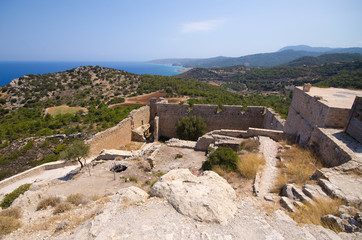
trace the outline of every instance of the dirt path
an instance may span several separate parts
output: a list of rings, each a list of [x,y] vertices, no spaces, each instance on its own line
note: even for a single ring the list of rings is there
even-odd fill
[[[278,149],[280,145],[276,142],[268,137],[259,136],[260,145],[260,149],[264,156],[266,163],[261,174],[258,196],[262,198],[266,195],[272,190],[274,186],[273,182],[278,173],[278,169],[276,166],[276,164],[278,160],[276,157],[278,152]]]

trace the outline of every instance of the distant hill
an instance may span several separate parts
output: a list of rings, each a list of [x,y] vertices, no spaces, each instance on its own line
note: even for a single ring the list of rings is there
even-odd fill
[[[334,54],[324,54],[316,57],[310,56],[305,56],[294,60],[286,64],[283,65],[288,66],[302,66],[304,65],[308,66],[327,63],[338,62],[346,62],[351,61],[362,60],[362,54],[356,53],[350,54],[352,53],[336,53]]]
[[[221,67],[241,65],[253,67],[270,67],[275,66],[282,65],[294,60],[302,57],[309,56],[316,57],[324,54],[339,53],[357,53],[362,54],[362,48],[337,48],[315,47],[311,47],[304,45],[298,46],[291,46],[283,48],[276,52],[268,53],[263,53],[248,55],[240,57],[220,57],[201,59],[190,59],[186,58],[182,59],[162,59],[149,61],[150,63],[161,64],[167,64],[195,68]]]

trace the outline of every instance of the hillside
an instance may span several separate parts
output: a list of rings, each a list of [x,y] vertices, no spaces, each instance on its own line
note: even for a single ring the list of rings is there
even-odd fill
[[[10,84],[0,88],[0,180],[40,164],[58,160],[60,151],[73,141],[75,137],[85,138],[105,129],[114,126],[127,116],[132,110],[138,107],[136,102],[125,107],[120,106],[110,107],[112,105],[123,102],[127,105],[127,98],[153,92],[161,91],[163,96],[168,97],[187,96],[188,103],[192,104],[199,103],[225,105],[262,105],[272,107],[282,115],[286,117],[291,99],[281,96],[265,96],[258,94],[241,95],[216,86],[192,79],[182,79],[172,77],[148,75],[137,75],[118,70],[96,66],[87,66],[53,74],[35,75],[29,75],[13,80]],[[52,110],[63,110],[66,114],[47,114],[55,111],[46,111],[50,106]]]
[[[289,66],[284,66],[265,68],[248,68],[244,66],[238,66],[219,68],[195,68],[178,76],[181,78],[193,78],[201,81],[212,82],[216,82],[228,89],[240,92],[265,92],[276,91],[283,92],[290,86],[301,85],[307,81],[317,86],[330,87],[336,87],[362,89],[362,60],[352,62],[336,63],[331,63],[309,66]],[[332,59],[331,55],[324,55],[318,58],[312,58],[318,61],[323,61],[327,58]],[[296,61],[299,63],[306,62],[305,58]]]
[[[167,59],[153,60],[149,63],[164,64],[168,64],[181,66],[194,68],[198,68],[221,67],[230,66],[243,65],[251,67],[269,67],[281,65],[302,57],[309,56],[316,57],[324,54],[341,53],[357,53],[362,54],[362,48],[315,48],[303,45],[299,46],[292,46],[283,48],[278,51],[270,53],[262,53],[249,55],[238,57],[219,57],[203,59]]]
[[[335,53],[333,54],[324,54],[316,57],[308,56],[302,57],[294,60],[286,64],[283,65],[288,66],[300,66],[305,65],[309,66],[327,63],[342,62],[354,61],[358,60],[362,60],[362,54],[357,53],[351,54],[353,53]]]

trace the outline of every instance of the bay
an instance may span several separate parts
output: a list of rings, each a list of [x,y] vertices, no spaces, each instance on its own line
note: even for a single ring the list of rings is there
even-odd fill
[[[181,73],[177,70],[183,69],[183,67],[166,65],[154,64],[143,62],[85,62],[32,62],[8,62],[2,61],[0,64],[0,86],[3,86],[11,82],[13,79],[21,77],[28,74],[39,74],[54,73],[63,71],[82,66],[97,65],[101,67],[105,67],[117,69],[137,74],[145,74],[158,75],[171,76],[176,75]]]

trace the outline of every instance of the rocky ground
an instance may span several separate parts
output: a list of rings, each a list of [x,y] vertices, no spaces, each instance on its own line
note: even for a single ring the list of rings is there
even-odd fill
[[[254,196],[252,192],[252,181],[246,181],[237,176],[229,176],[229,183],[214,172],[201,173],[199,169],[206,158],[205,153],[188,148],[172,147],[162,144],[154,144],[145,151],[146,156],[138,156],[125,159],[119,158],[109,161],[95,161],[71,178],[60,178],[54,175],[53,179],[45,179],[36,181],[27,192],[14,201],[12,208],[20,207],[22,211],[22,227],[8,235],[3,239],[361,239],[361,233],[336,233],[320,226],[310,225],[299,226],[280,205],[277,200],[267,201],[263,198]],[[36,210],[40,200],[56,196],[64,203],[67,197],[76,193],[84,194],[82,203],[72,205],[65,213],[54,213],[55,208],[50,206],[42,210]],[[266,146],[274,151],[268,153],[264,148],[266,158],[274,159],[279,145],[270,139],[262,139],[261,149]],[[115,164],[127,165],[126,171],[115,173],[108,170]],[[272,162],[264,178],[272,181],[275,170]],[[262,185],[263,193],[268,191],[270,185]],[[148,160],[152,154],[152,161]]]

